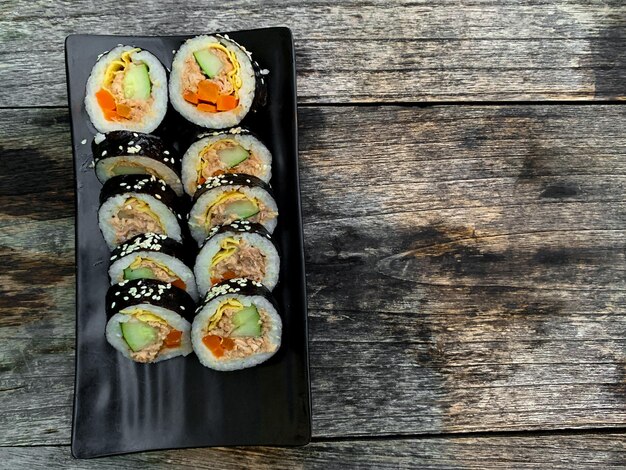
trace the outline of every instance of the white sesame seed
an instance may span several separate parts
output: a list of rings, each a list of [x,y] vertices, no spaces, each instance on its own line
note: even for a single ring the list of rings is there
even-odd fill
[[[82,145],[85,145],[87,143],[87,139],[83,139],[81,142]]]

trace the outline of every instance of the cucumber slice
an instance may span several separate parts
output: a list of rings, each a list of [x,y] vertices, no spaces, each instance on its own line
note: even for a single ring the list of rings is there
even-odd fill
[[[153,272],[150,268],[144,268],[139,268],[135,269],[129,268],[124,269],[123,275],[125,280],[146,279],[156,279],[156,278]]]
[[[130,99],[140,99],[145,100],[150,97],[151,87],[147,64],[141,64],[139,65],[130,65],[123,78],[123,89],[125,98]]]
[[[221,60],[214,54],[207,49],[203,49],[193,53],[195,59],[202,70],[209,78],[213,78],[218,75],[222,68],[223,64]]]
[[[225,163],[229,169],[248,159],[250,155],[247,150],[240,146],[235,146],[237,147],[231,148],[222,149],[217,152],[220,159]]]
[[[132,351],[137,352],[154,343],[155,343],[158,337],[156,329],[142,322],[136,321],[131,321],[129,322],[121,323],[121,330],[124,339]]]
[[[111,173],[116,176],[120,175],[139,174],[146,174],[145,168],[133,166],[117,165],[112,169]]]
[[[246,219],[255,215],[260,211],[257,205],[252,202],[248,200],[239,200],[230,203],[227,208],[227,212],[235,215],[241,219]]]
[[[252,305],[253,306],[245,307],[237,312],[233,316],[232,321],[235,327],[239,327],[249,322],[253,322],[258,323],[260,316],[256,307]]]
[[[249,321],[240,326],[231,332],[231,337],[257,337],[261,336],[261,325],[256,321]]]

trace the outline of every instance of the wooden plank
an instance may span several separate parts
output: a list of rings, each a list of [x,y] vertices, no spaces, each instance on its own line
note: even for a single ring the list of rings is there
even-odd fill
[[[0,448],[0,455],[8,468],[83,468],[116,469],[122,467],[161,469],[188,467],[203,469],[231,469],[250,468],[261,469],[374,468],[378,469],[395,468],[451,469],[464,468],[514,468],[518,469],[533,468],[567,469],[576,468],[621,468],[626,460],[626,436],[622,434],[582,434],[577,435],[525,436],[407,439],[325,442],[316,442],[302,448],[230,448],[196,449],[154,452],[79,461],[70,458],[69,447],[22,447]]]
[[[300,110],[301,169],[310,315],[314,435],[319,438],[475,431],[621,427],[626,421],[626,344],[624,253],[626,232],[624,108],[616,106],[403,107],[346,108],[307,107]],[[0,296],[0,387],[3,399],[0,406],[0,445],[68,444],[73,376],[73,232],[70,152],[66,110],[0,110],[0,175],[19,174],[21,179],[2,179],[0,201],[0,260],[5,267],[2,286],[15,297]]]
[[[65,36],[71,33],[162,35],[256,28],[277,25],[276,18],[293,29],[296,43],[300,103],[409,102],[424,101],[573,100],[609,100],[625,98],[626,50],[624,24],[626,5],[618,0],[561,0],[557,2],[484,0],[465,2],[435,0],[407,1],[332,2],[327,0],[277,2],[232,1],[226,9],[219,2],[187,0],[183,9],[175,0],[160,2],[130,1],[121,11],[116,1],[106,0],[96,3],[85,0],[62,3],[51,9],[44,0],[11,0],[0,5],[0,31],[3,86],[0,90],[0,106],[64,106],[66,102],[63,44]]]

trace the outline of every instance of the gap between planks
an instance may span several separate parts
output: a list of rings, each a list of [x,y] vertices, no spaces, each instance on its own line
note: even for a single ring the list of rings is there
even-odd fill
[[[310,443],[357,442],[390,441],[415,440],[447,439],[454,440],[480,438],[519,437],[557,437],[603,435],[626,434],[626,426],[624,427],[595,427],[575,429],[564,428],[544,430],[478,431],[471,431],[413,434],[387,434],[360,436],[312,436]],[[30,448],[43,447],[67,447],[70,443],[49,443],[47,444],[9,445],[0,445],[0,449],[20,447]]]
[[[584,100],[547,100],[543,101],[513,100],[482,101],[478,100],[470,101],[395,101],[375,102],[359,101],[342,103],[338,102],[308,102],[298,103],[298,107],[310,108],[321,107],[334,107],[338,108],[357,107],[409,107],[426,108],[438,106],[465,106],[469,107],[484,106],[555,106],[561,105],[566,106],[578,105],[587,106],[626,105],[626,100],[607,100],[603,101],[586,99]],[[45,106],[37,105],[39,106],[0,106],[0,110],[59,109],[68,109],[68,106],[59,106],[55,105]]]

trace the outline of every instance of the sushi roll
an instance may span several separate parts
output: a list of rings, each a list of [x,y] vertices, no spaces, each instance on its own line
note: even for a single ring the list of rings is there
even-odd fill
[[[167,109],[167,81],[165,69],[156,57],[147,51],[129,46],[119,46],[99,58],[92,70],[87,83],[85,101],[85,107],[92,123],[99,132],[108,132],[116,130],[126,130],[149,133],[156,129],[163,119]]]
[[[192,352],[190,337],[191,322],[194,314],[195,304],[186,292],[160,280],[140,280],[124,281],[109,288],[106,297],[106,309],[107,315],[106,338],[109,343],[126,357],[137,362],[146,363],[157,362],[179,356],[186,356]]]
[[[166,185],[164,181],[153,176],[135,175],[124,175],[111,178],[104,185],[100,194],[100,208],[98,212],[99,226],[108,246],[112,249],[116,246],[127,241],[138,234],[149,233],[163,234],[177,241],[182,243],[182,232],[180,223],[183,219],[183,209],[174,191]]]
[[[216,132],[201,138],[190,146],[183,156],[182,163],[182,177],[185,191],[193,197],[198,186],[206,182],[207,178],[225,173],[241,173],[255,176],[265,182],[269,182],[271,175],[272,155],[266,146],[258,139],[245,130],[236,128],[229,131]]]
[[[278,209],[268,184],[253,176],[241,174],[224,174],[211,177],[203,184],[199,185],[193,199],[193,205],[190,211],[188,221],[191,234],[200,246],[213,227],[230,223],[236,220],[245,220],[262,224],[271,234],[275,228],[277,223]]]
[[[281,345],[282,322],[269,291],[259,283],[248,279],[236,278],[213,287],[207,294],[203,303],[197,310],[192,326],[191,336],[193,348],[201,363],[208,368],[223,371],[236,370],[255,366],[267,360],[275,354]]]
[[[275,288],[279,277],[280,261],[277,249],[270,234],[262,225],[243,220],[213,228],[198,254],[194,268],[200,294],[204,295],[212,286],[231,278],[241,277],[260,282],[271,291]]]
[[[158,137],[148,134],[126,131],[113,131],[105,135],[99,133],[94,139],[92,146],[96,175],[103,184],[113,176],[136,174],[152,175],[165,181],[179,196],[183,196],[183,189],[180,177],[180,159],[173,150],[168,149],[162,140]]]
[[[257,64],[253,63],[249,54],[243,47],[228,38],[218,35],[210,36],[204,35],[189,39],[180,48],[174,56],[169,85],[171,103],[176,110],[189,121],[200,126],[215,129],[220,129],[234,126],[240,123],[254,105],[257,84],[264,86]]]
[[[154,279],[171,284],[175,287],[185,290],[194,300],[198,301],[198,294],[195,279],[191,269],[186,263],[187,253],[182,244],[167,236],[153,233],[139,234],[114,249],[110,258],[109,276],[112,285],[126,280],[143,279]]]

